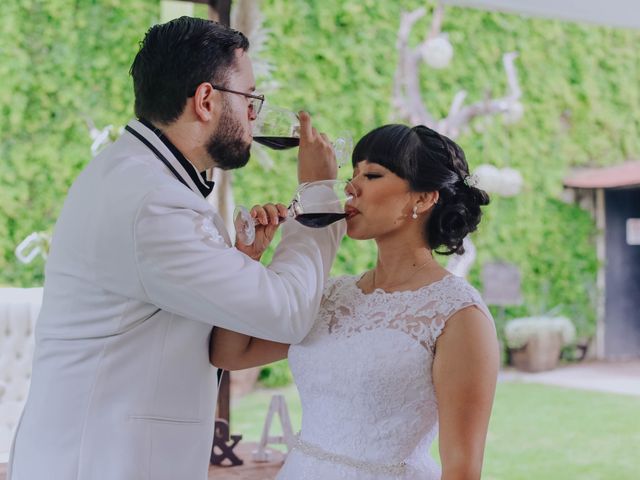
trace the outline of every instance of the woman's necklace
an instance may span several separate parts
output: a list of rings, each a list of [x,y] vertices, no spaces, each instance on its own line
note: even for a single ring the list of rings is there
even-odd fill
[[[430,257],[426,262],[421,265],[408,277],[401,282],[394,285],[388,286],[385,288],[388,290],[394,288],[407,282],[413,278],[419,271],[433,261],[433,257]],[[372,275],[372,282],[373,290],[377,289],[375,281],[376,277],[376,269],[374,268]]]

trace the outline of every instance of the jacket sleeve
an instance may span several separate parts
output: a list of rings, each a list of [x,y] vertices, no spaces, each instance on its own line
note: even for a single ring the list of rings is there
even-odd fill
[[[150,302],[162,309],[187,318],[257,337],[287,343],[297,343],[304,338],[313,325],[319,306],[324,285],[345,229],[343,221],[323,229],[308,228],[288,220],[282,227],[282,239],[275,252],[272,262],[267,268],[226,243],[216,228],[214,219],[217,214],[203,199],[197,198],[190,191],[178,192],[173,189],[164,189],[148,194],[138,212],[134,225],[134,251],[141,283]]]

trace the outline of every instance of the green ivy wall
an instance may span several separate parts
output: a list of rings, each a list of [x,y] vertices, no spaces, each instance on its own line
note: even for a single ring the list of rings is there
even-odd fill
[[[43,260],[39,259],[26,266],[19,263],[13,253],[15,246],[32,231],[51,229],[59,212],[70,184],[90,158],[91,141],[84,117],[90,117],[100,128],[109,124],[120,126],[131,116],[133,96],[128,70],[142,35],[155,21],[159,12],[158,2],[117,0],[5,0],[0,11],[0,284],[30,286],[42,283]]]
[[[581,334],[592,333],[594,322],[593,296],[597,266],[594,243],[595,227],[588,214],[559,200],[562,179],[573,166],[609,164],[640,156],[640,57],[637,51],[640,33],[447,7],[443,26],[456,50],[450,68],[438,71],[423,69],[422,82],[425,102],[436,116],[444,116],[456,91],[467,89],[469,102],[481,99],[488,90],[499,97],[507,88],[501,54],[513,50],[520,52],[517,64],[526,112],[520,123],[507,127],[498,119],[478,121],[458,139],[473,167],[483,163],[516,168],[524,175],[525,189],[516,199],[494,198],[474,239],[479,255],[471,280],[479,286],[479,264],[492,259],[514,262],[522,271],[525,305],[506,310],[506,317],[541,313],[554,307],[574,320]],[[98,126],[125,124],[132,114],[132,93],[128,69],[142,35],[159,15],[158,1],[133,0],[7,0],[0,11],[0,284],[28,286],[42,283],[42,261],[24,267],[13,256],[15,245],[31,231],[51,229],[70,183],[90,157],[90,141],[82,115],[91,116]],[[415,1],[392,2],[372,0],[263,0],[262,7],[270,37],[266,54],[275,67],[273,77],[278,87],[266,91],[274,104],[311,110],[318,128],[334,134],[348,127],[357,138],[372,128],[393,119],[390,100],[396,59],[395,40],[401,11],[435,3]],[[266,200],[286,201],[295,187],[295,161],[293,152],[273,153],[277,165],[267,172],[255,162],[235,175],[236,198],[247,205]],[[333,273],[358,273],[374,264],[375,245],[345,240]],[[429,17],[418,23],[413,40],[417,43],[429,25]]]
[[[445,116],[456,91],[466,89],[469,103],[482,99],[487,91],[498,97],[506,91],[506,78],[502,64],[503,52],[518,51],[517,65],[526,113],[520,123],[507,127],[498,119],[476,121],[470,130],[458,138],[472,167],[484,163],[517,168],[526,182],[522,193],[514,198],[494,198],[474,239],[479,254],[470,279],[480,288],[479,265],[489,260],[503,260],[515,263],[522,273],[525,305],[495,313],[500,324],[508,317],[542,313],[553,309],[572,318],[582,336],[593,333],[595,321],[594,297],[597,266],[594,223],[588,213],[560,201],[563,177],[575,166],[613,164],[628,158],[640,158],[640,80],[640,32],[622,30],[447,7],[443,25],[455,49],[453,61],[446,70],[423,69],[421,77],[425,102],[436,117]],[[273,76],[281,87],[268,96],[275,102],[296,108],[305,107],[313,111],[318,125],[332,134],[349,127],[357,138],[375,126],[392,121],[391,94],[397,56],[395,42],[401,12],[427,5],[430,11],[436,2],[415,1],[387,2],[372,0],[339,1],[263,0],[266,23],[271,32],[269,56],[276,68]],[[281,193],[293,190],[293,158],[285,156],[272,175],[259,174],[261,168],[254,164],[236,175],[237,197],[260,201],[262,191],[272,191],[279,200],[286,200]],[[358,273],[374,264],[375,245],[345,240],[333,273]],[[429,14],[414,27],[413,43],[420,42],[431,23]]]

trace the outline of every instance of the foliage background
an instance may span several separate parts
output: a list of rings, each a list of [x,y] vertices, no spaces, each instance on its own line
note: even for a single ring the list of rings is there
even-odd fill
[[[525,304],[497,315],[499,323],[510,317],[541,313],[552,308],[574,320],[581,335],[593,333],[595,317],[593,301],[597,266],[594,242],[595,226],[589,214],[560,200],[562,178],[575,166],[612,164],[640,155],[640,66],[638,48],[640,33],[449,7],[442,23],[456,51],[449,69],[423,71],[422,82],[425,102],[436,116],[445,115],[456,91],[467,89],[469,102],[479,100],[489,91],[499,97],[507,86],[501,59],[504,52],[515,50],[520,53],[517,64],[526,112],[521,122],[506,128],[498,118],[474,122],[473,128],[458,138],[472,167],[484,163],[517,168],[525,178],[525,189],[516,199],[494,198],[474,239],[480,253],[470,279],[479,288],[479,266],[490,259],[513,262],[521,269]],[[1,10],[0,53],[0,284],[30,286],[42,283],[42,261],[26,267],[16,261],[12,250],[30,231],[51,229],[71,182],[90,158],[90,142],[83,115],[91,117],[98,126],[125,124],[132,114],[132,93],[128,69],[144,32],[159,16],[158,0],[7,0]],[[435,6],[433,1],[382,2],[374,0],[263,0],[262,9],[270,36],[266,54],[275,66],[272,81],[264,84],[272,103],[311,110],[317,126],[333,135],[348,127],[356,139],[372,128],[394,119],[390,101],[396,58],[395,41],[401,10]],[[294,152],[275,153],[276,167],[268,172],[255,162],[235,174],[236,199],[247,205],[267,200],[287,201],[295,186]],[[375,245],[345,240],[333,273],[359,273],[375,261]],[[413,30],[416,44],[429,26],[429,15]]]
[[[494,197],[474,241],[478,249],[478,257],[470,280],[480,288],[479,267],[485,260],[504,260],[517,264],[522,274],[525,305],[495,313],[499,324],[509,317],[538,314],[550,310],[571,317],[582,336],[593,333],[595,321],[594,297],[597,266],[594,238],[595,226],[589,214],[560,200],[562,180],[572,166],[613,164],[640,154],[640,115],[636,112],[640,93],[639,32],[628,31],[450,7],[446,9],[442,30],[448,33],[456,53],[448,69],[437,71],[424,68],[422,76],[423,97],[434,116],[445,116],[456,91],[466,89],[470,103],[483,98],[487,90],[500,97],[507,87],[502,62],[502,53],[515,50],[521,55],[516,59],[526,112],[521,122],[506,128],[499,118],[475,122],[472,129],[458,138],[472,167],[485,163],[516,168],[524,175],[525,189],[519,196],[510,199]],[[382,2],[373,0],[345,1],[264,0],[263,9],[271,36],[268,52],[275,67],[274,78],[281,87],[268,95],[275,103],[310,109],[320,127],[333,134],[348,125],[357,138],[374,127],[394,120],[390,101],[397,53],[394,45],[401,12],[424,6],[433,9],[435,2],[416,1]],[[236,175],[236,197],[260,200],[258,193],[271,190],[278,197],[294,188],[293,180],[280,169],[277,175],[257,175],[260,167],[254,164]],[[375,245],[344,240],[333,274],[361,272],[375,262]],[[419,42],[430,25],[429,14],[414,28],[414,43]],[[293,172],[293,158],[288,159],[289,170]]]
[[[52,229],[70,184],[90,158],[90,139],[84,117],[89,116],[99,126],[124,124],[132,114],[133,94],[128,70],[142,35],[154,22],[159,12],[157,2],[121,0],[6,0],[0,10],[0,284],[34,286],[42,283],[43,260],[39,259],[26,266],[18,262],[13,252],[17,244],[32,231]]]

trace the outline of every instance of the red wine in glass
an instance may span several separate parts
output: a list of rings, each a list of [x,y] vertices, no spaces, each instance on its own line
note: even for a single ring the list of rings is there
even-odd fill
[[[254,141],[274,150],[280,150],[292,148],[299,146],[300,139],[297,137],[269,136],[254,136],[253,139]]]
[[[306,214],[300,214],[295,216],[295,220],[305,226],[313,228],[321,228],[327,226],[340,220],[346,218],[346,213],[308,213]]]
[[[313,228],[323,228],[347,217],[345,210],[347,204],[355,198],[355,191],[349,182],[342,180],[327,179],[303,183],[299,185],[287,210],[286,219],[294,219],[302,225]],[[248,210],[244,207],[237,205],[233,215],[237,238],[243,245],[251,245],[255,240],[257,218],[253,218]]]

